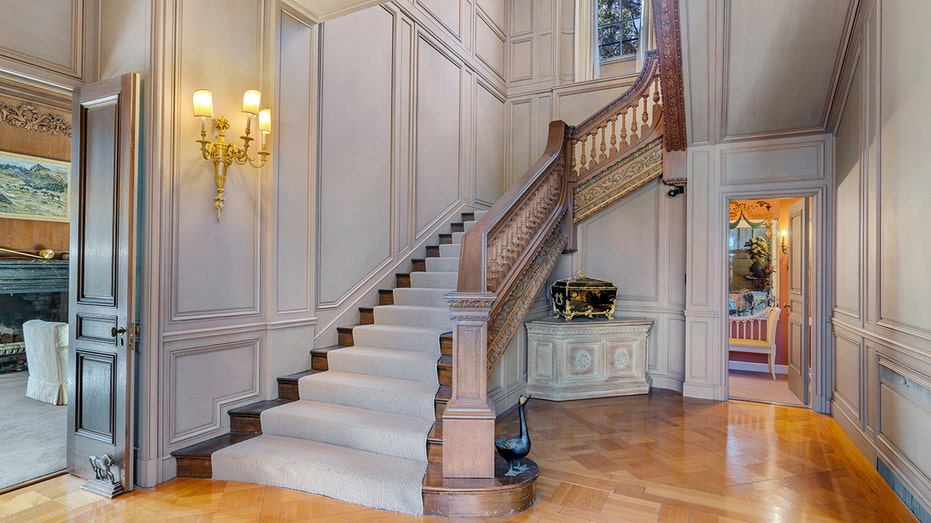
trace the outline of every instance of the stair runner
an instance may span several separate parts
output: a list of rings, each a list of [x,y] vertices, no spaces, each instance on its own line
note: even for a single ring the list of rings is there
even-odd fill
[[[298,383],[300,400],[261,412],[261,435],[212,453],[213,479],[264,484],[304,491],[375,508],[417,515],[423,515],[422,483],[427,466],[426,439],[435,419],[434,399],[438,389],[437,362],[440,356],[439,336],[454,329],[444,295],[456,288],[461,232],[452,233],[453,243],[440,245],[440,256],[425,259],[426,271],[411,272],[411,288],[394,288],[394,304],[374,307],[374,324],[353,327],[354,346],[328,351],[328,371],[302,377]],[[465,231],[475,222],[466,222]]]

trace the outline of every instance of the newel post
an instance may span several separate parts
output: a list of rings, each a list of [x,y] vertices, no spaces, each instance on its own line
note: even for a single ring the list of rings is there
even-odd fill
[[[453,335],[453,357],[452,394],[443,416],[443,476],[451,478],[494,478],[494,443],[495,409],[487,394],[487,376],[486,372],[488,323],[495,298],[495,294],[474,292],[451,292],[445,296],[449,305],[451,317],[455,324]]]

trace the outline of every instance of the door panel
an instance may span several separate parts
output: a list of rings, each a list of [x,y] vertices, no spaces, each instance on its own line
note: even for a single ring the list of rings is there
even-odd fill
[[[110,471],[126,491],[132,489],[133,442],[132,377],[135,336],[133,302],[136,169],[137,104],[137,74],[85,86],[74,93],[71,210],[70,319],[68,436],[67,447],[69,472],[87,478],[108,479],[92,466],[90,457],[108,455],[114,461]]]
[[[809,197],[791,205],[789,209],[788,246],[789,265],[788,270],[789,287],[787,308],[789,325],[788,334],[788,358],[787,371],[790,390],[805,404],[809,404],[809,303],[809,218]]]

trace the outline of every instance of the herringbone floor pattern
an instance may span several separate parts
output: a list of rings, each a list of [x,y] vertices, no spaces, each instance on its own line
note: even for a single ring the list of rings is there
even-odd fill
[[[688,399],[667,391],[655,391],[650,395],[556,403],[534,399],[527,404],[527,416],[533,444],[531,456],[541,468],[535,505],[525,513],[486,521],[545,522],[572,522],[675,521],[702,522],[824,521],[869,522],[915,521],[912,516],[831,418],[804,409],[739,402],[722,403]],[[0,496],[0,521],[301,521],[344,522],[443,521],[439,518],[419,518],[378,511],[304,493],[249,484],[180,478],[151,489],[139,489],[110,501],[80,490],[81,479],[64,476]],[[512,418],[498,426],[501,436],[517,431]]]

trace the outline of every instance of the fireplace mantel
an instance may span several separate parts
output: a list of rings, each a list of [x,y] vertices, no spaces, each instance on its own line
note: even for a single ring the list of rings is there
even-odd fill
[[[0,259],[0,294],[14,294],[56,292],[67,292],[69,287],[69,260],[38,260]]]

